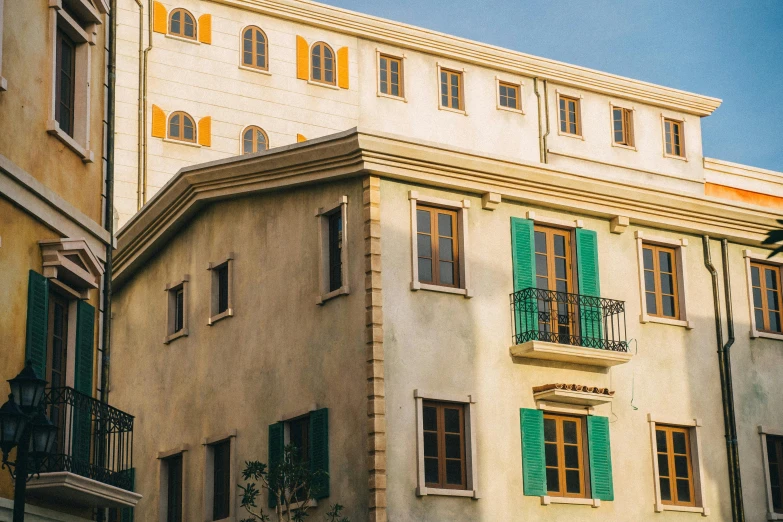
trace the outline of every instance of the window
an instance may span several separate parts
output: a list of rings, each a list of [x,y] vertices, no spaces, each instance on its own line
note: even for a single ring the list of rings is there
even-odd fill
[[[180,331],[183,329],[184,317],[184,292],[182,288],[174,291],[174,329],[173,329],[175,333]]]
[[[245,129],[242,134],[242,139],[243,145],[242,154],[248,154],[268,150],[268,138],[265,132],[260,127],[254,126],[250,126]]]
[[[169,139],[194,143],[196,142],[196,129],[194,120],[191,116],[181,111],[178,111],[171,114],[169,118]]]
[[[221,520],[230,517],[230,504],[231,478],[230,472],[231,462],[231,439],[226,440],[212,445],[213,457],[213,520]]]
[[[217,311],[218,314],[226,312],[228,309],[228,265],[225,264],[215,269],[215,271],[217,278],[218,289],[217,287],[218,300]]]
[[[163,343],[167,344],[180,337],[188,335],[187,324],[187,285],[190,277],[187,274],[183,279],[177,283],[171,285],[167,285],[165,289],[167,293],[168,303],[168,308],[167,333]]]
[[[632,119],[633,115],[633,111],[629,109],[617,107],[612,107],[612,120],[613,140],[614,144],[623,145],[630,147],[634,146]]]
[[[666,317],[675,319],[679,318],[677,286],[676,254],[673,248],[649,244],[643,244],[644,287],[647,314],[651,316]]]
[[[56,120],[61,130],[72,138],[74,134],[74,121],[75,69],[76,46],[72,39],[67,36],[64,31],[57,29],[56,69],[57,67],[56,87]]]
[[[309,431],[310,419],[308,415],[288,422],[289,444],[295,446],[297,451],[298,461],[303,464],[309,464]]]
[[[462,111],[464,110],[464,98],[463,73],[458,71],[440,68],[440,106],[446,108]]]
[[[760,425],[758,429],[761,436],[762,448],[763,455],[762,455],[765,472],[767,499],[767,520],[783,520],[783,431],[779,430],[772,430]]]
[[[253,26],[243,29],[243,43],[242,64],[245,66],[262,70],[268,70],[267,49],[267,39],[265,34],[260,28]]]
[[[576,98],[564,96],[559,96],[559,109],[560,133],[570,135],[581,136],[580,100]]]
[[[662,425],[656,425],[655,431],[659,482],[661,502],[665,504],[684,506],[695,506],[693,471],[690,446],[690,434],[687,428]]]
[[[169,30],[169,34],[194,40],[196,39],[196,24],[195,19],[192,14],[182,8],[172,10],[170,15]]]
[[[567,230],[539,225],[535,225],[534,230],[535,252],[536,288],[565,293],[574,293],[573,286],[571,232]],[[538,328],[540,332],[556,332],[558,342],[570,344],[570,334],[576,332],[575,318],[577,314],[572,313],[566,299],[548,299],[539,301],[538,308]]]
[[[208,268],[211,272],[211,315],[208,324],[211,325],[220,320],[226,317],[233,316],[234,312],[233,307],[232,283],[233,279],[233,253],[230,253],[226,260],[216,264],[210,263]]]
[[[672,120],[673,119],[664,118],[664,131],[665,151],[666,155],[685,158],[683,132],[683,122]]]
[[[520,85],[499,81],[498,84],[498,101],[500,107],[513,110],[521,110]]]
[[[51,293],[49,299],[48,347],[47,352],[47,372],[45,376],[49,383],[49,387],[56,388],[68,386],[66,368],[68,357],[68,346],[69,304],[66,299],[55,293]]]
[[[183,455],[180,453],[162,460],[165,467],[166,475],[166,522],[182,522],[183,518]]]
[[[587,496],[585,476],[583,433],[582,417],[544,414],[544,435],[547,493],[551,496],[584,498]]]
[[[338,212],[329,215],[329,292],[342,288],[342,245],[343,241],[342,222],[342,215]]]
[[[331,47],[321,41],[313,45],[311,52],[311,79],[314,81],[334,85],[336,84],[335,64],[334,53]]]
[[[389,56],[384,54],[380,54],[379,59],[379,92],[386,95],[397,97],[404,97],[403,86],[403,64],[402,59]]]
[[[750,263],[752,293],[753,297],[753,313],[756,330],[772,333],[781,333],[781,311],[780,266],[770,265],[754,262]]]
[[[346,249],[347,245],[346,240],[347,196],[342,196],[338,202],[330,207],[316,209],[316,216],[319,221],[319,233],[321,245],[320,252],[320,295],[316,304],[322,304],[331,298],[349,293],[347,265],[348,258]]]

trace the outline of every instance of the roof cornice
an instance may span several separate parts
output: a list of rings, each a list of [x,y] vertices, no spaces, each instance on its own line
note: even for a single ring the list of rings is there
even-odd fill
[[[117,234],[119,248],[114,258],[114,283],[120,285],[183,227],[201,208],[218,201],[371,173],[382,177],[446,188],[479,195],[488,192],[500,193],[504,200],[549,207],[604,218],[627,216],[632,224],[725,238],[741,244],[758,246],[768,231],[776,226],[776,210],[743,203],[690,194],[682,194],[620,182],[590,178],[572,171],[558,170],[545,165],[521,163],[508,159],[492,158],[475,152],[456,149],[377,132],[353,129],[340,133],[255,154],[224,159],[183,169],[168,183]]]
[[[217,3],[284,19],[371,40],[524,76],[545,79],[561,85],[568,86],[706,117],[721,105],[722,100],[624,77],[510,50],[479,42],[306,0],[209,0]]]

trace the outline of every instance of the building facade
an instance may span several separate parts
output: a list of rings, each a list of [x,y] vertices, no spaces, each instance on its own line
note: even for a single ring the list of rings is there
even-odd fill
[[[75,522],[92,519],[106,507],[133,507],[139,498],[132,490],[130,447],[109,447],[132,442],[133,417],[105,403],[103,326],[105,267],[112,241],[111,226],[106,226],[108,47],[109,5],[103,0],[66,0],[49,2],[0,2],[0,263],[3,267],[0,285],[5,304],[0,322],[0,382],[15,377],[30,360],[37,374],[49,383],[44,399],[47,414],[58,430],[53,453],[41,466],[42,473],[28,483],[26,520]],[[10,520],[13,508],[14,484],[5,468],[0,476],[0,520]]]

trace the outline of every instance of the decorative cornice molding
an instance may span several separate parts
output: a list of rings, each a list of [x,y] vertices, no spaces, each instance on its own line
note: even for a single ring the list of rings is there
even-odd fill
[[[720,99],[687,92],[654,84],[534,56],[438,32],[306,0],[211,0],[213,2],[338,32],[361,38],[427,53],[518,75],[549,80],[560,85],[568,86],[701,116],[708,116],[722,103]]]

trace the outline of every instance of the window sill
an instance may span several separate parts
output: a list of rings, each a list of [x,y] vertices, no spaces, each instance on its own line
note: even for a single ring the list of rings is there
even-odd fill
[[[468,116],[467,110],[463,109],[456,109],[449,107],[445,107],[439,104],[438,106],[439,110],[444,111],[451,112],[464,115],[464,116]]]
[[[167,38],[184,42],[199,45],[201,45],[201,41],[200,43],[197,39],[193,39],[172,35],[167,33],[167,34],[163,35]]]
[[[416,487],[416,495],[420,497],[430,495],[447,496],[473,498],[477,500],[479,497],[477,490],[470,490],[454,489],[438,488]]]
[[[201,148],[202,147],[199,143],[190,142],[179,140],[168,138],[162,138],[163,142],[175,144],[179,145],[183,145],[197,148]]]
[[[638,151],[637,150],[636,146],[631,146],[623,144],[617,143],[613,141],[611,146],[615,147],[634,151]]]
[[[708,516],[710,513],[709,508],[699,507],[679,506],[675,505],[668,505],[660,503],[657,503],[655,507],[655,512],[659,513],[665,511],[685,512],[694,513],[698,513],[704,516]]]
[[[505,111],[515,113],[522,115],[526,114],[525,113],[522,109],[517,109],[501,106],[503,105],[497,105],[497,110]]]
[[[183,328],[183,329],[179,331],[169,335],[165,337],[164,342],[164,344],[168,344],[177,339],[181,337],[185,337],[188,336],[188,330],[187,328]]]
[[[309,499],[306,503],[305,501],[293,503],[289,506],[289,510],[295,510],[304,507],[310,508],[314,508],[318,506],[317,500],[313,499]],[[284,506],[281,506],[281,511],[284,513],[288,511]]]
[[[679,156],[671,154],[664,153],[663,156],[666,158],[674,159],[687,162],[688,161],[686,157],[682,156]]]
[[[751,338],[762,338],[778,340],[783,340],[783,334],[777,333],[768,332],[760,331],[753,329],[750,334]],[[783,517],[783,514],[780,516]]]
[[[783,514],[779,513],[768,512],[767,514],[767,518],[765,518],[769,521],[783,520]]]
[[[223,319],[229,317],[233,317],[234,313],[232,308],[230,308],[225,311],[219,314],[210,317],[208,321],[208,325],[210,326]]]
[[[330,84],[329,83],[321,82],[313,80],[307,80],[308,84],[326,88],[339,91],[340,89],[341,88],[336,85]]]
[[[350,291],[349,286],[345,285],[333,291],[321,295],[317,300],[316,304],[323,305],[326,301],[337,297],[343,295],[348,295]]]
[[[668,325],[673,326],[677,326],[684,327],[687,329],[694,329],[693,321],[673,319],[661,317],[651,316],[644,314],[640,315],[640,322],[644,324],[645,323],[655,323]],[[780,338],[783,339],[783,336]]]
[[[461,295],[467,298],[471,298],[473,295],[468,289],[442,286],[433,284],[429,284],[417,282],[411,282],[411,290],[414,291],[422,290],[438,292],[450,294]]]
[[[558,135],[560,136],[577,139],[584,141],[585,139],[583,135],[577,134],[568,133],[558,130]]]
[[[8,90],[7,89],[7,81],[4,77],[0,76],[0,92]]]
[[[271,76],[272,74],[269,70],[265,69],[256,68],[240,64],[237,68],[244,70],[265,75]]]
[[[91,163],[95,160],[92,151],[87,150],[80,145],[76,140],[63,131],[56,120],[49,120],[47,123],[47,132],[61,141],[81,158],[84,163]]]
[[[407,98],[403,96],[397,96],[380,92],[381,91],[377,91],[376,93],[378,98],[379,97],[386,98],[394,100],[401,101],[407,103]]]
[[[588,505],[594,508],[600,507],[601,503],[600,499],[583,498],[563,497],[541,496],[541,505],[560,504],[583,505]]]

